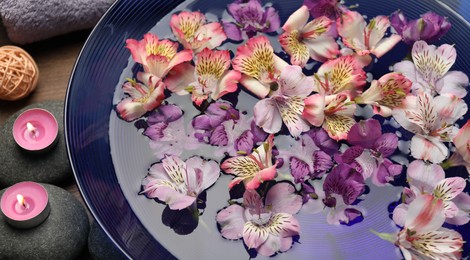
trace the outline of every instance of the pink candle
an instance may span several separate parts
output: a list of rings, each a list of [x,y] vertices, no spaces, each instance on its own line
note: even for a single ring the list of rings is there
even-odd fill
[[[49,216],[50,210],[48,199],[48,194],[45,188],[40,184],[33,182],[20,182],[8,188],[3,195],[0,202],[1,210],[7,222],[14,227],[22,229],[26,229],[34,227],[42,223]]]
[[[20,147],[28,151],[34,152],[43,151],[53,147],[55,145],[58,138],[58,124],[56,119],[49,111],[38,108],[33,108],[21,113],[15,121],[13,127],[13,135],[16,142]]]

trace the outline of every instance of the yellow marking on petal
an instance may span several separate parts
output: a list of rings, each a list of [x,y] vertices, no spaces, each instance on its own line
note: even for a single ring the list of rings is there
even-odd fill
[[[238,177],[247,178],[252,177],[261,170],[257,162],[256,162],[252,159],[248,157],[238,157],[231,161],[230,167],[233,172],[234,175]]]
[[[273,76],[275,72],[274,63],[274,54],[272,48],[266,44],[261,43],[255,43],[255,47],[252,54],[248,57],[242,58],[240,66],[241,68],[241,72],[247,75],[262,81],[270,76]]]
[[[287,43],[286,50],[293,58],[295,62],[293,63],[304,65],[308,60],[310,56],[308,47],[302,42],[302,38],[300,33],[298,30],[294,30],[286,37]]]
[[[280,112],[283,120],[286,125],[292,125],[297,123],[300,119],[300,117],[298,117],[302,114],[304,107],[304,102],[303,98],[296,96],[288,98],[285,103],[280,103],[278,102]]]
[[[346,59],[340,59],[334,66],[331,72],[329,79],[330,82],[333,87],[333,93],[338,93],[344,90],[348,89],[350,84],[353,79],[353,74],[354,68],[352,63],[348,63]],[[325,75],[326,78],[329,75]]]
[[[210,53],[212,54],[201,56],[199,56],[199,60],[197,61],[196,68],[196,72],[198,76],[208,75],[212,75],[218,79],[220,79],[229,65],[230,61],[231,60],[224,59],[224,57],[215,53]]]
[[[382,92],[382,96],[383,96],[382,100],[378,101],[379,104],[382,105],[392,108],[400,106],[405,98],[407,94],[406,93],[402,88],[403,83],[399,81],[395,80],[388,80],[385,84],[381,84],[380,87]]]
[[[277,213],[279,214],[274,214],[270,219],[266,226],[266,228],[269,232],[271,234],[278,235],[283,231],[285,230],[285,225],[289,224],[290,222],[289,218],[291,217],[288,214],[284,213]]]
[[[179,28],[182,32],[186,40],[190,41],[196,36],[196,32],[204,25],[205,21],[204,17],[201,15],[196,14],[198,13],[190,13],[192,14],[184,15],[180,15],[179,18],[180,18],[179,23]]]
[[[355,121],[354,119],[343,115],[333,114],[325,117],[325,122],[324,122],[326,129],[331,135],[332,136],[338,137],[342,137],[342,136],[346,137],[351,127],[354,125]]]
[[[147,55],[151,55],[162,56],[168,59],[169,60],[173,59],[177,52],[177,45],[167,40],[161,40],[163,41],[153,42],[148,42],[145,47],[146,47],[146,51]]]

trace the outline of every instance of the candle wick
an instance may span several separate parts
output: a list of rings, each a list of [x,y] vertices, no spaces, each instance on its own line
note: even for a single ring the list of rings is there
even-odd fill
[[[37,134],[36,130],[38,130],[33,126],[34,125],[28,122],[27,125],[26,123],[28,133],[30,133],[31,134],[33,139],[36,141],[37,141]]]

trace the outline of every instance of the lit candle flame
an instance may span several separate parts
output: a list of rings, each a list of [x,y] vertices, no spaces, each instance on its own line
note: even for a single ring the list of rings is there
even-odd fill
[[[18,203],[22,205],[22,206],[26,208],[26,205],[24,197],[20,194],[17,194],[17,199]]]
[[[26,123],[28,124],[26,124],[28,132],[34,133],[36,130],[37,129],[33,126],[34,125],[28,122]]]
[[[32,123],[28,122],[27,123],[26,125],[28,133],[30,133],[35,140],[36,138],[36,130],[37,130]]]

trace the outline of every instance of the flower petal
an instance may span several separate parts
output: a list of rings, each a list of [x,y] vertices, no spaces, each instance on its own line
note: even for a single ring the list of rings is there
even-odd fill
[[[382,135],[382,130],[381,125],[379,121],[374,119],[370,119],[366,120],[362,120],[359,122],[354,124],[351,128],[349,132],[347,142],[352,145],[357,145],[363,148],[370,149],[374,148],[375,143]]]
[[[461,193],[462,193],[466,185],[466,180],[460,177],[451,177],[442,180],[436,185],[433,192],[435,197],[444,200],[451,200]]]
[[[459,131],[455,137],[454,136],[453,142],[455,146],[458,153],[462,156],[465,161],[470,162],[470,120],[468,120],[465,124]]]
[[[244,213],[245,209],[239,205],[233,204],[217,213],[216,218],[217,223],[219,224],[221,228],[220,232],[223,237],[229,239],[238,239],[242,237],[245,222],[244,217]]]
[[[230,70],[230,71],[225,72],[220,80],[217,88],[213,90],[212,94],[211,95],[212,99],[216,100],[225,95],[226,94],[234,92],[238,89],[238,82],[240,81],[241,77],[241,73],[237,71]]]
[[[325,104],[325,98],[323,95],[319,94],[314,94],[305,99],[304,103],[305,106],[301,116],[311,124],[318,127],[322,125],[324,121],[325,116],[324,112]]]
[[[409,165],[407,171],[407,176],[409,180],[410,185],[416,189],[418,194],[424,193],[431,194],[434,188],[439,182],[445,178],[445,173],[441,166],[437,164],[427,164],[421,160],[413,160]]]
[[[276,103],[272,98],[267,98],[257,102],[254,107],[254,120],[257,126],[261,127],[265,132],[270,133],[275,133],[279,132],[282,126],[282,121],[283,119]]]
[[[328,133],[331,138],[335,140],[342,140],[347,139],[348,133],[350,129],[356,122],[353,118],[346,116],[337,114],[333,114],[325,117],[325,121],[323,125],[323,127]]]
[[[400,204],[396,207],[395,208],[393,212],[393,221],[394,221],[396,225],[403,227],[405,224],[407,214],[409,205],[403,203],[401,204]]]
[[[293,13],[291,14],[287,20],[282,28],[284,31],[289,32],[303,28],[306,24],[309,18],[309,12],[307,6],[303,5]]]
[[[313,80],[311,77],[307,77],[303,74],[302,69],[298,66],[288,66],[283,69],[281,73],[279,82],[280,86],[280,92],[284,95],[290,97],[296,96],[303,97],[307,97],[313,90]]]
[[[440,228],[440,229],[420,234],[412,238],[416,239],[413,242],[414,246],[418,248],[423,255],[431,257],[433,259],[459,259],[460,257],[450,255],[450,253],[456,253],[460,255],[460,251],[462,250],[463,242],[462,235],[459,233],[457,231],[445,228]]]
[[[395,151],[397,149],[398,143],[398,138],[396,134],[392,133],[387,133],[385,134],[384,134],[378,138],[374,145],[374,148],[381,153],[383,157],[388,157],[392,155]]]
[[[338,18],[336,23],[337,25],[338,34],[342,37],[345,45],[355,50],[366,50],[367,48],[364,41],[364,32],[367,24],[366,22],[360,13],[353,11],[347,11],[343,12],[342,16]]]
[[[200,157],[195,156],[186,160],[186,164],[188,169],[194,169],[196,172],[196,168],[202,172],[202,180],[198,184],[198,191],[201,192],[205,190],[211,186],[216,182],[220,175],[220,170],[219,166],[215,161],[209,160],[209,161],[201,159]]]
[[[244,226],[243,233],[243,239],[248,248],[256,248],[263,244],[267,239],[269,234],[267,229],[260,227],[256,225],[251,222],[247,222]]]
[[[433,163],[441,163],[447,156],[449,151],[447,147],[441,142],[435,138],[425,138],[419,135],[415,135],[411,140],[411,147],[410,145],[411,154],[414,158],[429,161]]]
[[[454,47],[450,45],[446,44],[441,45],[437,50],[435,45],[429,45],[423,41],[417,41],[413,46],[412,53],[413,61],[417,69],[419,70],[425,81],[432,85],[436,82],[436,80],[444,76],[449,70],[454,63],[456,59],[456,51]]]
[[[266,196],[265,203],[266,207],[271,207],[271,211],[277,213],[287,213],[293,215],[299,211],[302,206],[302,197],[296,193],[295,187],[291,184],[286,182],[280,182],[270,188]]]
[[[188,63],[183,63],[176,66],[169,72],[164,81],[168,89],[172,92],[182,95],[189,94],[187,89],[192,83],[196,81],[195,74],[195,67]]]
[[[454,95],[460,98],[466,97],[467,92],[466,88],[469,84],[469,80],[468,76],[464,73],[460,71],[450,71],[441,78],[436,82],[436,91],[440,94],[449,94]]]
[[[435,97],[433,101],[435,109],[437,110],[437,114],[441,122],[444,122],[450,125],[454,124],[458,119],[466,114],[468,110],[468,107],[464,100],[452,95],[440,95]]]
[[[279,110],[278,110],[280,114],[283,121],[287,127],[291,135],[297,138],[301,133],[310,129],[308,125],[301,116],[304,109],[304,99],[298,96],[294,96],[289,98],[277,99],[276,97],[276,104]],[[263,127],[264,130],[269,133],[273,133],[268,131]],[[260,103],[259,101],[257,105]]]
[[[371,52],[372,53],[379,58],[392,49],[397,43],[401,41],[401,36],[400,36],[396,34],[392,34],[390,37],[382,39],[375,47]]]
[[[274,180],[276,176],[276,168],[277,164],[275,165],[274,165],[257,172],[251,180],[245,184],[245,188],[248,190],[253,190],[257,189],[260,185],[262,183],[266,181]]]
[[[418,233],[424,233],[436,230],[440,228],[445,221],[444,208],[443,201],[436,199],[431,195],[422,195],[417,197],[414,201],[410,203],[405,223],[405,227]]]
[[[116,109],[120,117],[126,121],[130,122],[144,115],[147,111],[141,102],[136,102],[131,98],[124,98],[116,107]]]

